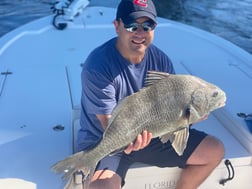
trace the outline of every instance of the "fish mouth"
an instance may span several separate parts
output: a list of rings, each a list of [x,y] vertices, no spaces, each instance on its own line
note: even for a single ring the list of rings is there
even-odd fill
[[[226,101],[224,101],[220,103],[219,106],[220,107],[224,107],[226,105]]]

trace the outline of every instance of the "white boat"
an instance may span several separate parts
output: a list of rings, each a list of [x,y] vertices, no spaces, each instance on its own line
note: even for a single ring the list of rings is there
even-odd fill
[[[63,189],[64,183],[59,175],[55,175],[50,169],[51,165],[73,153],[76,133],[79,127],[81,82],[80,78],[81,66],[89,52],[110,38],[116,36],[112,22],[115,17],[116,9],[107,7],[95,7],[87,6],[87,1],[83,1],[71,5],[73,9],[68,9],[68,14],[63,15],[61,10],[66,10],[58,5],[54,14],[24,25],[12,31],[0,38],[0,188],[17,189]],[[252,135],[248,125],[252,125],[252,103],[251,99],[252,79],[252,55],[231,43],[219,37],[193,27],[162,18],[158,18],[158,25],[156,29],[154,43],[170,56],[174,64],[177,73],[190,74],[196,75],[221,87],[227,93],[227,103],[225,107],[212,113],[208,119],[195,125],[198,129],[203,130],[221,139],[226,149],[225,159],[213,172],[210,176],[199,188],[204,189],[235,189],[239,188],[246,189],[251,189],[252,167]],[[180,168],[160,168],[137,164],[127,172],[125,189],[174,189],[180,172]],[[54,19],[56,27],[60,23],[61,30],[55,28],[52,23]],[[76,181],[76,189],[81,188],[80,182]],[[224,184],[219,183],[224,180]]]

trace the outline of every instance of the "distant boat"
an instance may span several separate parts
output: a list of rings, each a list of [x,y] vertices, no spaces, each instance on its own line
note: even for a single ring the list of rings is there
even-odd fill
[[[101,7],[88,7],[88,0],[76,1],[63,0],[54,5],[54,14],[24,25],[12,31],[0,38],[0,188],[23,189],[58,189],[63,188],[64,184],[59,175],[55,175],[50,169],[51,165],[74,152],[74,148],[79,122],[81,86],[80,79],[81,65],[91,50],[116,35],[113,24],[116,12],[115,8]],[[199,188],[204,189],[222,188],[231,189],[251,189],[252,167],[252,136],[251,132],[252,122],[252,103],[251,99],[252,79],[252,55],[231,43],[219,37],[201,30],[163,18],[158,18],[158,25],[156,29],[154,43],[170,56],[173,62],[177,73],[193,74],[218,85],[227,93],[227,105],[223,108],[212,113],[207,120],[195,125],[198,129],[203,130],[221,139],[225,145],[226,151],[225,159],[214,171],[211,175]],[[180,172],[180,168],[158,168],[140,164],[135,164],[128,172],[124,189],[171,189],[175,187]],[[77,183],[76,188],[82,188],[81,183]]]

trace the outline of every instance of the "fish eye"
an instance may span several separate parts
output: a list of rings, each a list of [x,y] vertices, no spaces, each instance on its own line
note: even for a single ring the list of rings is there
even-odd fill
[[[213,94],[213,97],[217,97],[218,96],[218,92],[216,90]]]

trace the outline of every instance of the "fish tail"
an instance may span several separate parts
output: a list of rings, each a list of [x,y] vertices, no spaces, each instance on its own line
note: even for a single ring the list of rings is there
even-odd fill
[[[77,172],[82,172],[83,174],[83,182],[85,179],[85,185],[87,189],[89,185],[92,177],[94,173],[97,163],[97,161],[95,157],[92,156],[91,157],[89,153],[85,153],[85,151],[81,151],[81,152],[76,153],[65,159],[58,162],[51,167],[52,171],[53,171],[57,174],[64,173],[64,176],[63,174],[62,179],[69,179],[68,186],[74,184],[74,182],[70,180],[73,180],[74,174]],[[70,186],[68,187],[65,188],[71,188]],[[69,184],[69,183],[73,183],[71,184]]]

